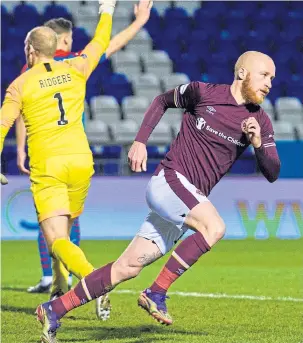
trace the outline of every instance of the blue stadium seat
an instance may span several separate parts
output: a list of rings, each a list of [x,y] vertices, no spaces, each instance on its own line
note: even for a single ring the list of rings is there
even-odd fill
[[[161,30],[162,28],[162,19],[155,8],[152,8],[151,11],[149,20],[147,22],[144,27],[148,32],[153,39],[156,37]]]
[[[75,27],[73,30],[73,47],[72,45],[73,51],[78,51],[76,52],[83,50],[88,43],[89,43],[91,39],[84,28]]]
[[[157,158],[162,159],[166,154],[169,150],[169,146],[158,146],[148,145],[147,148],[148,158]]]
[[[230,18],[237,19],[241,19],[246,18],[250,16],[254,16],[258,10],[259,6],[258,2],[254,1],[235,1],[231,2],[231,9],[225,14]]]
[[[286,15],[284,14],[287,13],[289,9],[289,5],[288,2],[284,1],[265,1],[263,2],[262,3],[262,7],[260,12],[259,13],[259,17],[265,20],[269,21],[273,20],[276,21],[280,18]]]
[[[132,90],[132,86],[125,75],[123,74],[115,73],[111,75],[111,76],[107,82],[103,83],[103,89],[104,95],[111,95],[115,97],[119,103],[120,104],[125,96],[128,96],[133,95]]]
[[[14,16],[14,20],[15,26],[25,31],[33,28],[36,26],[38,26],[42,23],[40,15],[36,9],[34,5],[29,4],[25,3],[21,3],[15,7],[13,15]]]
[[[230,39],[227,40],[236,40],[240,37],[247,36],[247,32],[249,32],[251,27],[251,25],[249,21],[244,19],[242,20],[232,20],[227,22],[224,29],[226,37]]]
[[[265,21],[257,21],[253,23],[253,30],[249,32],[251,37],[255,37],[258,41],[264,41],[268,40],[269,37],[275,37],[279,31],[279,28],[277,24],[273,22]]]
[[[179,60],[175,62],[175,72],[179,72],[187,74],[189,78],[193,81],[193,80],[197,80],[200,78],[201,68],[201,63],[198,56],[197,56],[193,54],[186,53],[181,55]]]
[[[185,9],[178,7],[174,7],[176,8],[169,8],[165,11],[164,20],[164,25],[167,26],[174,28],[180,27],[184,30],[188,30],[190,27],[190,19]]]
[[[51,19],[56,18],[63,17],[66,19],[73,21],[73,18],[71,14],[70,14],[65,6],[54,3],[53,3],[46,6],[43,15],[43,22],[45,22]]]
[[[288,42],[293,42],[296,38],[300,38],[302,36],[303,26],[303,20],[301,19],[299,20],[288,20],[283,22],[282,27],[282,31],[280,34],[283,41]]]
[[[232,42],[219,40],[217,41],[215,41],[214,48],[215,46],[215,51],[218,54],[224,55],[226,57],[227,61],[234,60],[238,58],[240,54],[240,50],[239,46],[237,46],[236,42]]]
[[[147,162],[147,169],[146,173],[149,174],[153,174],[155,171],[159,163],[157,162]],[[144,177],[144,173],[142,173],[143,175]]]
[[[194,19],[194,25],[196,29],[199,29],[204,31],[208,33],[209,36],[214,36],[218,35],[222,28],[222,26],[220,22],[216,20],[209,18],[204,18],[203,16],[203,12],[202,12],[199,10],[195,12]]]
[[[220,65],[210,65],[207,71],[207,75],[208,74],[211,80],[212,76],[212,75],[218,78],[219,83],[227,84],[231,84],[233,81],[233,67],[232,65],[228,66]]]
[[[203,1],[202,6],[202,8],[197,9],[194,14],[195,20],[198,18],[201,20],[203,20],[207,18],[211,19],[216,20],[226,13],[230,10],[230,6],[229,2],[220,2],[218,6],[218,3],[214,1]]]
[[[103,167],[103,171],[104,175],[109,176],[118,176],[120,173],[120,167],[119,163],[115,163],[109,162],[110,163],[105,163]]]
[[[122,147],[118,145],[108,146],[92,145],[91,147],[94,157],[110,159],[117,159],[121,157]]]

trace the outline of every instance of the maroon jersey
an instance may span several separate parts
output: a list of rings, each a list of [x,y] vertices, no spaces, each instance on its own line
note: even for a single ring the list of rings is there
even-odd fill
[[[252,104],[238,105],[231,93],[230,85],[218,85],[199,82],[193,82],[183,85],[156,98],[147,111],[136,140],[145,143],[153,129],[167,108],[172,107],[179,107],[185,109],[180,132],[172,144],[170,150],[161,162],[162,167],[173,169],[183,174],[186,178],[207,196],[211,190],[228,171],[237,159],[250,144],[241,128],[242,122],[250,117],[255,117],[261,127],[262,145],[259,149],[255,149],[258,162],[261,170],[268,180],[272,182],[278,177],[280,164],[273,136],[274,134],[272,125],[268,116],[260,106]]]

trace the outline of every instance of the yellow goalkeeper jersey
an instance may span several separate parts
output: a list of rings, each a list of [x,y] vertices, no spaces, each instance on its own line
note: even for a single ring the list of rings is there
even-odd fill
[[[82,115],[84,111],[84,102],[86,90],[86,81],[99,62],[100,57],[105,51],[109,43],[111,27],[111,16],[107,14],[102,14],[94,39],[85,48],[81,56],[71,59],[60,61],[51,60],[46,63],[39,63],[18,77],[8,88],[2,108],[1,115],[1,149],[2,151],[4,137],[16,118],[22,113],[28,135],[28,146],[31,165],[50,156],[91,153],[82,122]]]

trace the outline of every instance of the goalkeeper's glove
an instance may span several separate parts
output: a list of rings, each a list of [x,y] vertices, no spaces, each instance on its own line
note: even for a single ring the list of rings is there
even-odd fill
[[[99,10],[99,14],[105,13],[109,13],[109,14],[113,15],[116,3],[116,0],[99,0],[99,5],[100,3]]]
[[[0,175],[2,176],[0,176],[1,180],[1,185],[4,185],[8,184],[8,181],[6,177],[1,173]]]

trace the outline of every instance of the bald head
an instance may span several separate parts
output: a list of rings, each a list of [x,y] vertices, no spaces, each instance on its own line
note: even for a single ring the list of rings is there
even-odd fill
[[[35,51],[37,54],[50,58],[54,57],[57,46],[57,35],[51,28],[42,26],[41,27],[37,27],[30,31],[27,36],[25,43],[29,50]]]
[[[273,60],[267,55],[263,53],[256,51],[247,51],[240,56],[237,61],[234,70],[235,78],[236,80],[239,76],[239,72],[242,68],[246,69],[249,73],[253,71],[254,69],[262,64],[263,65],[268,69],[275,69],[275,66]]]

